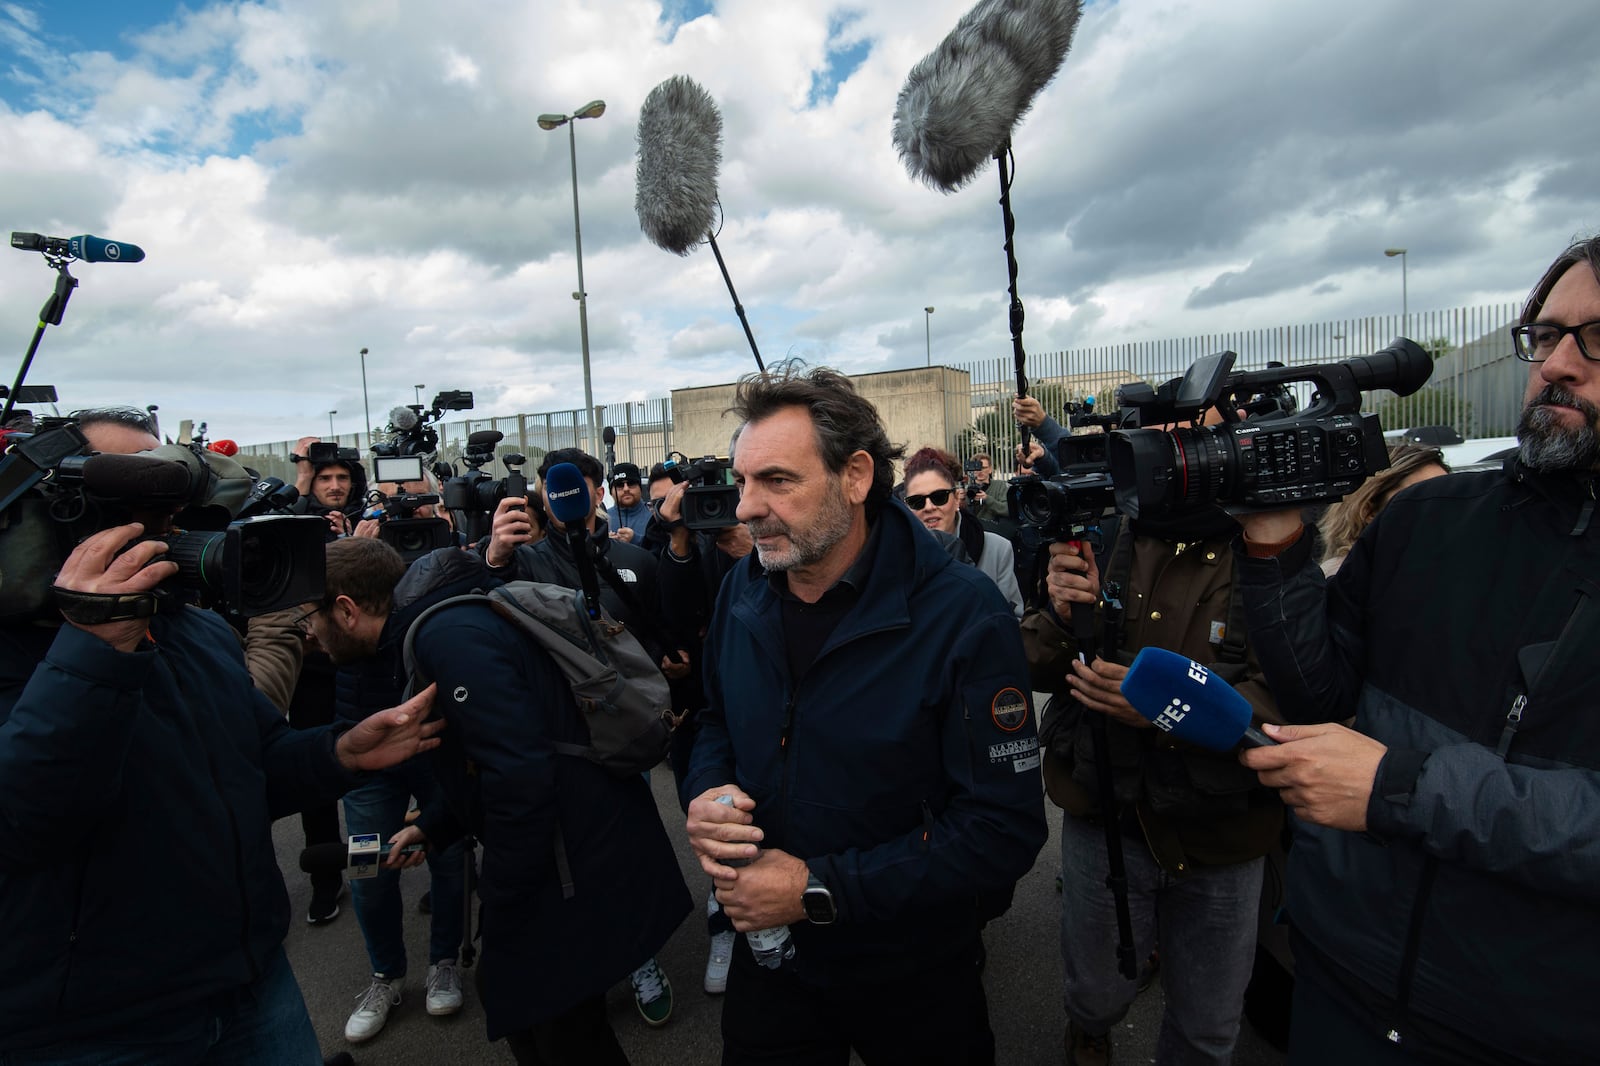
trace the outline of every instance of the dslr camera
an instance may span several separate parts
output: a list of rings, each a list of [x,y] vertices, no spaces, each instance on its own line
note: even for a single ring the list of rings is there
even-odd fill
[[[731,460],[724,456],[704,456],[692,461],[678,452],[671,452],[662,465],[675,483],[688,482],[682,501],[682,522],[689,530],[699,532],[713,532],[739,524],[736,514],[740,498],[739,488],[731,483]]]
[[[1377,416],[1360,412],[1362,391],[1386,388],[1403,397],[1423,387],[1433,370],[1432,360],[1422,348],[1403,336],[1375,354],[1332,363],[1231,373],[1237,355],[1229,350],[1196,360],[1183,377],[1154,390],[1142,384],[1121,389],[1120,402],[1142,426],[1198,421],[1207,408],[1216,408],[1222,419],[1220,425],[1121,429],[1110,434],[1109,460],[1118,510],[1134,518],[1167,519],[1219,505],[1235,513],[1260,512],[1339,498],[1356,489],[1366,477],[1388,466],[1387,450]],[[1287,385],[1310,381],[1316,388],[1308,408],[1298,412]]]
[[[401,492],[386,494],[374,489],[368,496],[364,517],[379,519],[379,539],[396,549],[408,564],[438,548],[454,544],[453,530],[445,519],[437,517],[417,517],[420,507],[441,503],[441,495],[429,493]],[[399,484],[422,481],[424,477],[422,457],[416,456],[393,457],[378,456],[374,458],[375,481]]]
[[[1108,465],[1109,432],[1118,422],[1119,414],[1096,415],[1091,397],[1064,407],[1067,428],[1089,428],[1091,433],[1070,433],[1057,443],[1056,460],[1062,471],[1053,477],[1027,475],[1011,479],[1007,491],[1007,505],[1013,520],[1036,531],[1043,540],[1081,540],[1114,505],[1114,488]]]
[[[475,543],[490,532],[493,514],[501,501],[509,497],[528,497],[528,483],[522,469],[527,460],[521,453],[508,453],[501,458],[508,472],[502,479],[493,479],[481,469],[495,460],[495,446],[505,438],[499,430],[480,430],[469,435],[461,461],[468,471],[464,474],[450,476],[442,486],[443,505],[452,513],[457,528],[465,535],[469,543]],[[536,498],[529,498],[529,504],[537,526],[542,527],[546,524]]]

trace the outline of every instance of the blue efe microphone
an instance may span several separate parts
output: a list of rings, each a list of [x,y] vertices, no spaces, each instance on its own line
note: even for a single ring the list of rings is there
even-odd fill
[[[1183,655],[1155,647],[1140,650],[1121,685],[1122,694],[1137,711],[1157,727],[1185,741],[1218,752],[1228,752],[1240,744],[1255,747],[1277,744],[1252,725],[1252,710],[1249,701],[1212,671]]]
[[[576,465],[571,463],[559,463],[550,467],[545,476],[545,496],[550,515],[564,527],[569,547],[580,576],[586,609],[591,619],[599,619],[598,580],[586,526],[592,502],[592,490]]]

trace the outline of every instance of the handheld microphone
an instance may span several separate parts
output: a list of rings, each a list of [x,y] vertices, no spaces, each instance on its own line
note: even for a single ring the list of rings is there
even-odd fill
[[[1205,666],[1165,649],[1147,647],[1140,651],[1122,682],[1122,694],[1139,713],[1161,729],[1185,741],[1218,752],[1228,752],[1241,743],[1252,748],[1278,744],[1252,725],[1252,711],[1248,700]]]
[[[892,137],[900,158],[913,178],[947,193],[961,188],[1009,144],[1013,129],[1030,108],[1035,96],[1053,79],[1071,44],[1080,14],[1079,0],[982,0],[962,17],[952,32],[911,71],[897,101]]]
[[[229,457],[237,456],[239,448],[236,442],[230,439],[219,439],[207,445],[209,451]]]
[[[141,262],[145,257],[144,251],[137,246],[88,235],[81,235],[68,238],[50,237],[36,233],[14,231],[11,235],[11,247],[23,250],[36,250],[51,255],[63,255],[89,262]]]
[[[677,75],[657,85],[642,105],[636,137],[639,149],[636,173],[636,209],[643,232],[653,244],[684,257],[711,232],[717,200],[717,172],[720,162],[721,116],[708,91],[686,76]]]
[[[310,874],[337,872],[353,870],[352,877],[375,877],[378,863],[394,851],[391,843],[377,843],[378,834],[359,834],[351,837],[348,844],[335,842],[308,846],[299,855],[299,869]],[[411,844],[401,848],[402,854],[412,854],[426,849],[424,844]]]
[[[597,575],[586,525],[592,502],[590,489],[578,468],[573,463],[560,463],[552,466],[545,475],[545,494],[551,516],[563,525],[573,558],[579,572],[586,608],[591,620],[600,618]]]

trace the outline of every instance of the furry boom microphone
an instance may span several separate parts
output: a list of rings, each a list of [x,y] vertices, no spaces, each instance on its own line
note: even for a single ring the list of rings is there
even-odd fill
[[[941,44],[913,68],[898,98],[892,139],[910,175],[946,193],[957,190],[974,178],[985,162],[1007,150],[1013,129],[1031,107],[1034,97],[1053,79],[1070,46],[1080,14],[1078,0],[983,0],[966,13]]]
[[[1051,81],[1068,52],[1080,15],[1079,0],[979,0],[938,47],[913,68],[898,98],[892,135],[897,151],[912,177],[949,194],[973,179],[988,159],[995,158],[999,171],[1010,297],[1009,315],[1018,396],[1027,395],[1026,358],[1022,342],[1024,310],[1017,292],[1017,265],[1013,241],[1015,222],[1010,207],[1008,160],[1012,131],[1040,91]],[[1028,447],[1029,428],[1019,425],[1019,436],[1024,452]]]
[[[642,231],[652,243],[679,256],[686,256],[702,241],[710,244],[759,369],[765,370],[756,342],[715,238],[714,225],[719,204],[716,185],[721,156],[721,116],[709,93],[687,76],[677,75],[661,83],[648,95],[642,107],[637,131],[636,208]]]

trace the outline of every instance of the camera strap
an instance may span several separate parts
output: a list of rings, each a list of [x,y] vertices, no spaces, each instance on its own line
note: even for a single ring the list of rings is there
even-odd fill
[[[151,591],[123,594],[89,593],[53,586],[55,601],[64,618],[75,625],[86,626],[152,617],[159,612],[164,598]]]

